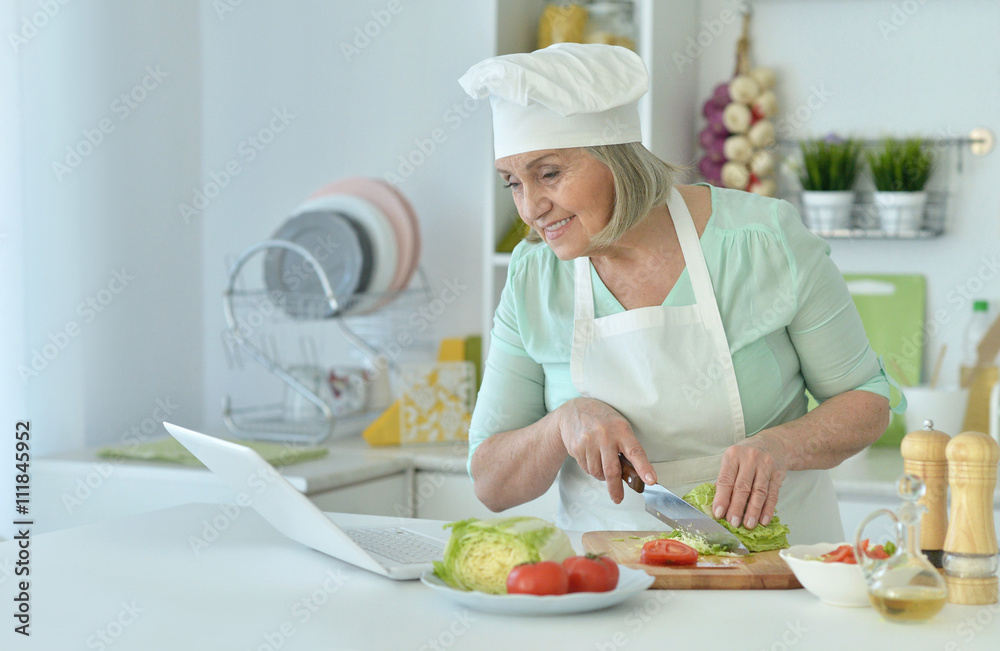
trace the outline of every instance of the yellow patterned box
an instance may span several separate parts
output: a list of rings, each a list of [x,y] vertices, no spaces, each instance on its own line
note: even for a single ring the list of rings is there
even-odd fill
[[[400,395],[399,404],[400,444],[459,441],[467,440],[476,393],[476,365],[467,361],[452,361],[402,366],[400,373]]]

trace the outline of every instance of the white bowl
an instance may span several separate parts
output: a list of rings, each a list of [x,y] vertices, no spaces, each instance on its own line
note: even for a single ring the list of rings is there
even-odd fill
[[[853,607],[867,607],[871,605],[868,595],[866,582],[859,566],[840,562],[829,563],[809,558],[818,558],[845,543],[819,543],[811,545],[797,545],[781,550],[779,555],[789,566],[803,587],[825,603],[836,606]]]

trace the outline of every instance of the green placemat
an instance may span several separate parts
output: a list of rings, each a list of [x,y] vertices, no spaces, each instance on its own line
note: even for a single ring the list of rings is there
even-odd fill
[[[151,461],[161,461],[193,466],[203,466],[201,462],[175,439],[167,437],[134,445],[125,445],[101,448],[96,451],[96,455],[101,458],[121,460],[125,459]],[[234,441],[237,443],[253,449],[273,466],[285,466],[326,456],[328,449],[320,447],[303,447],[280,443],[262,442]]]

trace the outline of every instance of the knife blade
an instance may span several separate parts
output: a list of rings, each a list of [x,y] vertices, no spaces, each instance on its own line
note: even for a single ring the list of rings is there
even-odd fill
[[[715,520],[659,484],[648,486],[641,479],[631,462],[623,455],[619,454],[622,467],[622,478],[630,488],[643,495],[646,511],[675,529],[679,529],[700,538],[713,545],[722,545],[727,551],[746,556],[749,552],[739,539]]]

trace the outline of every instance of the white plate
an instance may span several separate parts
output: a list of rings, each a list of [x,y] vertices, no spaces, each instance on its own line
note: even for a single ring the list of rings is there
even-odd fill
[[[308,200],[296,211],[300,213],[318,210],[334,211],[344,215],[360,224],[368,232],[373,252],[372,276],[366,292],[377,296],[390,290],[395,277],[398,260],[398,247],[394,230],[387,217],[375,206],[365,199],[349,195],[324,195]],[[381,306],[381,301],[374,301],[370,298],[360,298],[348,311],[353,314],[362,314]]]
[[[367,236],[361,227],[342,215],[327,211],[303,211],[290,218],[272,235],[271,239],[288,241],[300,245],[314,255],[330,283],[334,295],[341,305],[347,304],[358,290],[369,281],[371,270],[366,260]],[[282,304],[286,313],[295,318],[310,319],[326,318],[331,316],[320,281],[313,267],[296,253],[281,247],[267,250],[264,266],[266,285],[270,291],[279,293],[285,298]]]
[[[420,238],[417,217],[407,199],[392,185],[380,179],[365,177],[352,177],[336,181],[325,186],[311,196],[310,199],[333,194],[353,195],[368,201],[378,208],[389,220],[395,230],[398,247],[399,261],[394,280],[389,291],[399,291],[405,289],[417,267],[420,251]]]
[[[431,572],[424,573],[421,577],[421,582],[455,602],[479,611],[501,614],[524,615],[551,615],[586,612],[610,607],[646,590],[653,584],[655,578],[642,571],[620,566],[620,575],[618,584],[614,590],[602,593],[590,592],[583,592],[554,596],[541,596],[517,594],[513,595],[495,595],[474,591],[464,591],[451,588]]]

